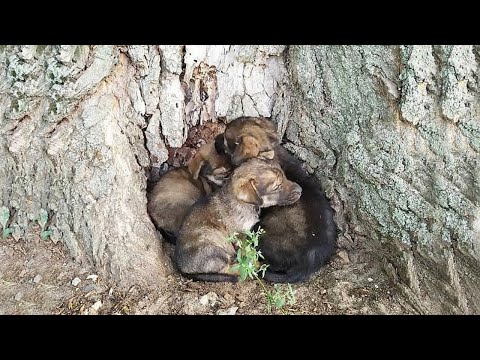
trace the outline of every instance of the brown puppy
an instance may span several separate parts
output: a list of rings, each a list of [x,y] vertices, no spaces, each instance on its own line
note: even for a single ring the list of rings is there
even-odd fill
[[[269,266],[265,274],[265,279],[274,282],[297,282],[306,280],[325,263],[335,251],[337,232],[333,217],[333,212],[317,178],[308,174],[297,159],[281,146],[272,122],[264,118],[241,117],[234,120],[227,126],[224,135],[216,138],[215,145],[218,152],[229,154],[233,164],[237,165],[252,157],[263,157],[273,151],[275,160],[279,162],[287,178],[298,183],[302,188],[302,195],[299,201],[290,206],[282,207],[273,207],[263,210],[258,224],[265,230],[265,234],[261,237],[259,245],[266,262]]]
[[[175,258],[178,269],[184,274],[196,280],[213,281],[229,281],[234,282],[238,280],[238,273],[231,273],[230,268],[235,258],[235,249],[232,243],[227,241],[228,237],[235,233],[241,233],[252,228],[257,221],[260,208],[292,204],[300,198],[302,189],[295,183],[288,180],[278,164],[270,160],[250,159],[237,168],[223,187],[195,204],[190,212],[185,218],[180,229],[175,252]]]
[[[196,201],[212,192],[216,187],[221,186],[223,182],[228,176],[231,168],[227,157],[216,152],[213,141],[200,147],[196,154],[185,167],[170,170],[163,174],[150,193],[148,197],[147,210],[155,225],[159,230],[167,241],[175,243],[176,237],[181,224],[185,216]]]
[[[218,153],[223,153],[222,149],[231,150],[230,154],[232,162],[236,167],[247,158],[259,157],[267,159],[274,159],[274,147],[280,143],[274,124],[270,121],[264,118],[250,117],[240,117],[228,124],[223,135],[218,135],[215,140],[215,145]]]

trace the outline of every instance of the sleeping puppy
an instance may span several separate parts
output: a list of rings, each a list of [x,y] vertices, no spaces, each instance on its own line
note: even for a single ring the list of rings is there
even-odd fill
[[[246,159],[256,157],[267,159],[274,159],[274,147],[280,143],[273,123],[265,118],[249,117],[240,117],[228,124],[223,135],[222,133],[215,138],[215,146],[217,153],[222,154],[226,152],[231,157],[231,161],[233,165],[237,166]]]
[[[219,155],[215,149],[213,141],[200,147],[194,157],[188,162],[187,166],[170,170],[163,174],[150,193],[148,197],[147,210],[155,225],[165,239],[170,243],[175,244],[177,234],[181,224],[185,216],[189,210],[197,200],[209,194],[218,187],[222,185],[223,181],[229,176],[231,168],[228,159],[225,155]]]
[[[228,237],[235,233],[241,233],[252,228],[259,219],[260,208],[288,205],[293,203],[300,198],[302,190],[298,184],[288,180],[279,165],[274,161],[254,158],[245,162],[234,171],[231,177],[222,188],[196,203],[190,212],[185,218],[180,229],[175,252],[176,265],[181,272],[195,280],[212,281],[227,281],[234,282],[238,281],[239,273],[229,270],[234,261],[236,253],[233,243],[227,241]]]
[[[299,184],[302,188],[302,195],[299,201],[290,206],[269,208],[262,211],[259,224],[265,231],[260,240],[259,245],[265,261],[269,265],[264,278],[268,281],[280,283],[305,281],[334,255],[336,248],[337,229],[333,217],[333,212],[317,178],[308,174],[299,161],[285,149],[281,145],[272,122],[264,118],[242,117],[234,120],[228,124],[223,136],[218,136],[215,140],[215,145],[218,152],[230,155],[233,164],[237,165],[252,157],[272,157],[279,162],[287,178]]]

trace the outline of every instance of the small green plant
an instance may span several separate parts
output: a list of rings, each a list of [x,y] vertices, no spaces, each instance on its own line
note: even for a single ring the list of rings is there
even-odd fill
[[[237,249],[236,258],[237,263],[232,266],[231,271],[240,271],[240,280],[243,281],[247,278],[254,279],[262,286],[266,301],[267,312],[270,313],[273,306],[286,314],[286,312],[283,308],[286,303],[292,306],[295,302],[295,292],[289,283],[285,291],[282,290],[279,284],[275,284],[273,291],[268,290],[264,283],[263,278],[268,265],[264,264],[260,265],[259,259],[263,259],[261,251],[257,249],[259,241],[259,237],[266,232],[260,228],[255,232],[247,231],[240,236],[236,233],[229,237],[227,241],[233,242]]]
[[[281,290],[280,284],[274,284],[274,291],[266,293],[267,305],[267,312],[271,312],[272,307],[283,310],[284,305],[287,303],[291,305],[295,304],[295,291],[292,287],[291,284],[287,284],[286,290]]]
[[[7,223],[10,217],[10,212],[8,208],[4,206],[3,205],[0,209],[0,223],[2,226],[3,231],[2,232],[2,237],[5,238],[9,236],[12,232],[12,229],[7,227],[6,226]]]
[[[263,257],[260,250],[257,250],[259,238],[260,235],[264,233],[263,229],[259,228],[257,232],[246,231],[240,239],[237,233],[227,239],[229,241],[234,243],[238,250],[236,258],[237,264],[233,265],[230,270],[234,271],[239,270],[241,282],[243,281],[248,277],[251,279],[258,278],[258,274],[262,272],[262,279],[268,266],[265,264],[259,265],[259,259]]]
[[[50,235],[52,234],[52,230],[48,230],[45,228],[48,221],[48,214],[46,210],[42,209],[40,211],[40,218],[37,220],[42,229],[41,230],[41,237],[43,240],[47,240]]]

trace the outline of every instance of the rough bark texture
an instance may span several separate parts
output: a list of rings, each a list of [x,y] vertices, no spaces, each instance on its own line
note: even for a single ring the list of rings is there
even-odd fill
[[[34,222],[43,208],[50,214],[49,228],[53,231],[51,240],[62,241],[76,260],[89,260],[107,273],[112,274],[124,285],[140,282],[148,285],[166,273],[159,240],[146,212],[146,182],[144,168],[150,164],[149,155],[144,145],[145,105],[141,107],[138,100],[139,83],[147,88],[152,81],[146,76],[142,78],[126,55],[114,47],[104,46],[25,46],[21,47],[11,46],[2,49],[0,62],[1,120],[0,176],[1,204],[11,209],[13,236],[19,240]]]
[[[479,266],[480,251],[479,162],[480,143],[479,46],[46,46],[0,46],[0,167],[1,205],[7,206],[13,214],[10,224],[19,239],[42,209],[49,210],[53,241],[63,241],[76,259],[87,259],[125,284],[135,282],[150,284],[168,272],[160,241],[146,213],[145,193],[148,170],[157,169],[168,159],[168,147],[182,147],[190,128],[211,121],[228,121],[242,115],[271,117],[290,149],[321,179],[335,206],[343,240],[363,241],[370,245],[392,278],[420,311],[439,313],[480,313]]]
[[[305,160],[339,201],[339,221],[346,236],[362,235],[384,262],[386,270],[420,311],[440,313],[480,313],[479,268],[480,249],[479,234],[479,191],[480,111],[478,46],[408,46],[404,47],[352,46],[320,47],[291,47],[287,53],[289,66],[288,126],[286,132],[292,150]]]

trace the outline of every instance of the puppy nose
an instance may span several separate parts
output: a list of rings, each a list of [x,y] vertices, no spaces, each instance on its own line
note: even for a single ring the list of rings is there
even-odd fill
[[[295,182],[293,189],[292,188],[292,193],[296,194],[296,195],[300,196],[302,192],[302,188],[297,184]]]

